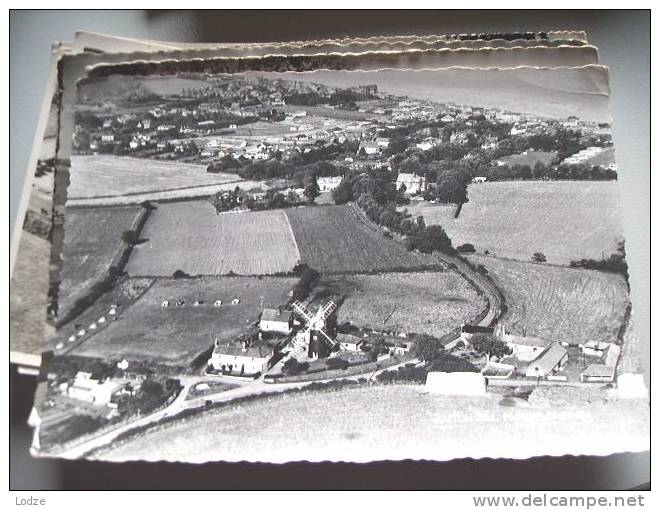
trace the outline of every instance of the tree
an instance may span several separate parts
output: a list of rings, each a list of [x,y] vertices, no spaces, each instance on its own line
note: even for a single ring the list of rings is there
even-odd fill
[[[421,358],[424,362],[429,363],[441,355],[444,350],[444,348],[439,339],[429,335],[421,335],[416,340],[414,350],[417,357]]]
[[[313,176],[311,176],[304,190],[304,194],[307,199],[309,205],[314,204],[315,198],[319,196],[320,192],[316,178]]]
[[[447,253],[452,251],[452,244],[451,240],[447,235],[443,228],[439,225],[432,225],[425,228],[418,237],[417,244],[417,249],[423,253],[429,254],[435,251]]]
[[[305,362],[301,363],[294,358],[290,358],[282,365],[282,372],[286,375],[297,375],[301,373],[309,368],[309,364]]]
[[[539,263],[543,263],[547,261],[547,259],[545,255],[541,252],[535,252],[532,257],[532,260],[535,262]]]
[[[469,243],[465,243],[457,247],[457,251],[460,253],[474,253],[477,251],[476,250],[473,244]]]
[[[337,357],[327,358],[326,364],[329,369],[336,370],[338,369],[345,370],[349,367],[349,362],[345,359]]]
[[[492,356],[495,356],[501,358],[512,353],[512,349],[508,347],[506,343],[493,337],[492,335],[484,334],[475,334],[470,341],[473,349],[477,352],[486,356],[488,362]]]

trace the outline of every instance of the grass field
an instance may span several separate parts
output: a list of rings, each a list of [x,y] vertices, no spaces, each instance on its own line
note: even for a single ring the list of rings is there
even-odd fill
[[[350,205],[305,207],[286,210],[303,262],[320,272],[327,273],[384,271],[405,268],[418,268],[427,267],[437,263],[433,258],[420,254],[408,252],[403,245],[385,237],[381,233],[365,223],[362,218]]]
[[[102,197],[109,197],[152,192],[160,192],[211,185],[223,184],[231,182],[239,183],[241,179],[236,174],[208,173],[205,167],[200,165],[161,161],[146,159],[105,155],[99,156],[72,156],[70,184],[67,190],[68,198],[75,199]]]
[[[549,152],[528,150],[526,153],[515,154],[498,159],[510,166],[517,165],[526,165],[532,167],[539,161],[548,166],[558,154],[555,152]]]
[[[446,206],[437,206],[440,210],[437,215],[429,211],[433,204],[420,203],[410,204],[409,211],[412,215],[423,214],[428,224],[439,223],[444,227],[455,246],[465,243],[472,243],[478,251],[489,250],[491,254],[521,260],[530,260],[534,252],[543,252],[550,263],[567,264],[573,259],[606,257],[615,251],[617,241],[623,239],[618,183],[614,181],[602,182],[570,181],[518,181],[514,182],[494,182],[468,186],[468,203],[463,207],[458,219],[452,219],[446,210]]]
[[[595,271],[565,268],[532,263],[505,260],[482,256],[471,256],[470,260],[475,263],[482,264],[487,268],[491,277],[504,294],[508,311],[503,320],[506,326],[519,334],[523,334],[523,327],[527,334],[558,341],[580,342],[589,340],[614,341],[621,325],[628,300],[628,293],[624,279],[619,275]]]
[[[490,394],[485,397],[450,397],[422,394],[419,387],[408,385],[369,386],[333,391],[316,391],[270,397],[207,412],[147,431],[97,456],[101,460],[121,461],[128,460],[202,462],[212,460],[277,462],[300,460],[318,461],[329,460],[361,462],[377,460],[422,459],[445,460],[464,457],[525,458],[536,455],[593,454],[604,455],[620,451],[643,451],[649,449],[650,415],[648,402],[622,401],[564,406],[551,409],[526,405],[512,406],[500,405],[501,395]]]
[[[415,218],[421,214],[424,218],[426,223],[430,225],[433,224],[439,224],[444,225],[450,222],[453,222],[456,209],[455,205],[434,204],[428,201],[422,200],[417,201],[411,201],[410,205],[398,207],[397,210],[402,211],[407,209],[410,214]]]
[[[338,323],[348,321],[361,328],[371,328],[378,331],[387,330],[392,332],[425,333],[440,337],[461,324],[474,318],[485,308],[486,304],[469,283],[455,272],[392,273],[377,275],[356,275],[323,279],[315,289],[315,294],[322,300],[325,295],[344,295],[345,299],[338,312]]]
[[[89,289],[90,285],[107,271],[112,260],[120,249],[122,232],[129,230],[141,207],[119,207],[117,208],[81,209],[67,209],[64,227],[65,235],[62,253],[63,261],[60,273],[59,306],[59,315],[63,316],[78,297]]]
[[[192,275],[219,275],[233,273],[241,275],[270,274],[290,271],[300,258],[286,215],[283,210],[217,215],[211,204],[205,201],[193,201],[162,204],[153,211],[141,235],[148,241],[135,247],[127,268],[130,275],[143,275],[171,276],[178,268]]]
[[[197,356],[212,345],[216,337],[222,342],[228,342],[258,320],[262,308],[277,307],[287,302],[289,292],[297,282],[297,278],[274,278],[209,277],[203,278],[178,280],[170,279],[157,280],[144,295],[123,311],[117,319],[72,350],[71,354],[112,359],[145,360],[186,367]],[[224,304],[218,308],[212,304],[219,298]],[[184,300],[184,306],[174,306],[175,300]],[[172,304],[165,308],[160,305],[167,299]],[[236,305],[230,304],[235,297],[241,302]],[[205,302],[197,306],[192,305],[197,300]]]

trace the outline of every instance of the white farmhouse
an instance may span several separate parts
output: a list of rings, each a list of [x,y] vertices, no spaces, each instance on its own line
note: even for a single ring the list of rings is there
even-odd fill
[[[406,194],[412,194],[421,193],[425,191],[427,186],[426,178],[413,173],[399,173],[397,178],[396,185],[397,189],[401,189],[402,186],[405,186]]]
[[[340,344],[342,349],[353,352],[360,352],[360,347],[365,344],[364,338],[358,337],[354,335],[338,333],[336,337],[337,340]]]
[[[108,405],[111,401],[113,396],[123,389],[127,384],[126,380],[119,380],[107,379],[102,382],[100,380],[92,378],[92,373],[79,371],[76,375],[74,381],[67,391],[69,397],[96,405]]]
[[[332,191],[336,189],[341,182],[342,178],[341,176],[333,176],[329,177],[321,177],[317,178],[317,184],[320,191]]]
[[[261,373],[265,373],[271,366],[275,352],[273,347],[260,341],[254,341],[244,338],[240,340],[229,344],[220,344],[216,341],[209,364],[216,370],[226,374],[244,376],[255,376]]]
[[[293,319],[291,311],[286,310],[282,311],[278,309],[264,309],[262,313],[259,325],[259,330],[266,332],[275,332],[289,335],[288,334],[292,331]]]

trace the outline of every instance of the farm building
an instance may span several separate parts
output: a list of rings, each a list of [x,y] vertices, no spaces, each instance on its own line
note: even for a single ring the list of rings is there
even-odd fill
[[[264,373],[271,367],[275,352],[274,347],[262,341],[257,339],[255,333],[247,333],[242,335],[230,344],[221,344],[216,341],[209,363],[216,370],[226,374],[245,376],[255,376],[258,374]]]
[[[537,358],[548,346],[551,342],[547,340],[535,337],[527,336],[522,336],[507,334],[503,339],[506,343],[508,347],[512,350],[512,354],[522,360],[530,361]]]
[[[341,176],[332,176],[330,177],[317,177],[317,183],[318,187],[321,192],[326,191],[332,191],[336,189],[341,182],[342,178]]]
[[[108,405],[111,401],[113,396],[120,392],[129,382],[125,380],[115,380],[107,379],[103,382],[93,378],[91,373],[81,371],[77,373],[73,383],[68,389],[67,393],[69,397],[82,401],[97,405]]]
[[[580,382],[611,382],[614,380],[615,372],[615,367],[602,364],[590,364],[580,375]]]
[[[398,340],[394,340],[393,345],[390,346],[389,351],[391,355],[401,356],[405,355],[409,353],[411,349],[411,344]]]
[[[582,354],[587,356],[602,357],[607,349],[610,345],[610,342],[605,342],[593,340],[589,340],[580,346]]]
[[[340,344],[342,349],[349,351],[355,352],[359,351],[361,346],[365,345],[365,339],[354,335],[338,333],[336,339]]]
[[[285,310],[283,311],[279,309],[264,309],[261,315],[259,326],[259,330],[266,332],[272,332],[285,334],[287,335],[291,333],[293,322],[293,317],[291,311]]]
[[[401,189],[402,186],[405,186],[406,193],[410,194],[414,194],[424,192],[426,189],[427,184],[426,182],[426,178],[413,173],[399,173],[397,178],[396,185],[397,189]]]
[[[555,343],[549,347],[534,361],[529,365],[526,371],[526,377],[546,377],[549,375],[554,375],[563,368],[568,359],[568,351],[560,345]]]
[[[434,394],[450,395],[473,396],[485,396],[487,383],[485,378],[481,373],[465,372],[428,372],[424,389],[429,393]]]

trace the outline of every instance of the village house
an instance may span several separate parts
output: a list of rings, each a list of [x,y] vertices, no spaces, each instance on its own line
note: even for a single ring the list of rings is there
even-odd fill
[[[423,193],[426,189],[427,185],[425,177],[418,175],[414,173],[403,173],[403,172],[398,175],[397,179],[396,184],[397,189],[401,189],[404,185],[406,194],[412,194]]]
[[[565,348],[555,342],[549,347],[527,367],[526,374],[527,377],[541,378],[554,375],[563,368],[568,360],[568,352]]]
[[[429,150],[435,146],[436,145],[435,140],[431,139],[428,139],[416,144],[416,147],[421,150],[425,151]]]
[[[366,343],[364,338],[349,334],[337,333],[336,339],[340,344],[342,349],[352,352],[359,352],[361,347]]]
[[[337,189],[342,180],[342,176],[332,176],[330,177],[321,177],[317,178],[317,184],[320,191],[332,191]]]
[[[465,145],[468,141],[468,133],[464,131],[460,131],[462,132],[455,132],[450,135],[450,142],[451,144],[460,145],[460,146]]]
[[[263,310],[259,324],[259,329],[264,332],[272,332],[290,335],[293,325],[293,317],[291,311],[276,309],[267,309],[269,308]]]
[[[375,142],[370,142],[366,141],[360,143],[358,151],[358,155],[362,149],[368,155],[372,155],[377,154],[379,153],[381,149],[379,145]]]
[[[274,347],[258,339],[256,333],[253,332],[242,335],[232,342],[228,344],[220,344],[216,339],[209,363],[215,370],[225,374],[241,376],[248,376],[253,377],[259,374],[265,373],[272,365],[275,353]]]

